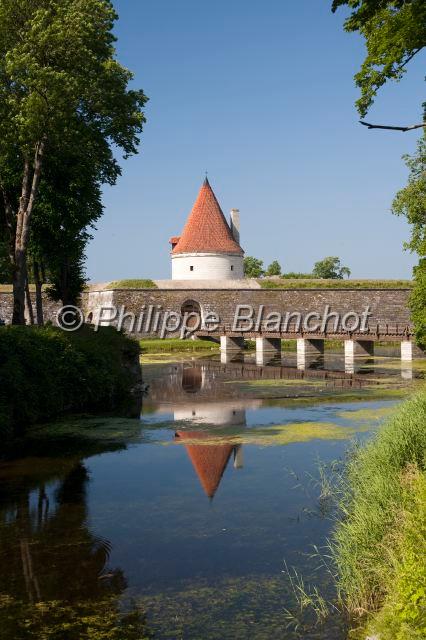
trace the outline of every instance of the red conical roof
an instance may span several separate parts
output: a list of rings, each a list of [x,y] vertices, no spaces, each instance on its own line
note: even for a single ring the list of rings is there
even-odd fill
[[[209,498],[213,498],[219,486],[222,477],[234,448],[234,445],[223,444],[213,445],[203,445],[187,444],[185,447],[204,490],[206,494]],[[188,432],[178,431],[176,435],[182,439],[186,439],[193,440],[206,438],[206,433],[200,432]]]
[[[191,253],[220,253],[240,255],[244,254],[243,250],[233,237],[230,227],[227,222],[208,180],[206,177],[199,194],[182,233],[177,243],[172,250],[172,254]]]

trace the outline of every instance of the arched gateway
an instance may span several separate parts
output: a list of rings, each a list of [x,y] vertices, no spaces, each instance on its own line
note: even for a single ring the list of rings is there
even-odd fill
[[[188,300],[181,306],[181,315],[187,318],[186,325],[188,329],[192,329],[196,328],[200,329],[202,325],[202,314],[201,307],[199,303],[193,300]]]

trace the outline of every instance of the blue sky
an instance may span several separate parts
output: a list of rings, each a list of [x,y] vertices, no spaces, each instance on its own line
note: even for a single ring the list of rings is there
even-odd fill
[[[364,57],[364,46],[360,36],[342,31],[344,11],[332,15],[329,0],[244,0],[115,0],[120,19],[117,28],[119,60],[135,73],[135,86],[141,87],[150,98],[146,111],[147,120],[139,155],[123,162],[123,175],[115,187],[105,189],[105,213],[88,251],[88,277],[95,282],[121,278],[170,278],[169,236],[179,234],[196,197],[206,170],[225,215],[234,207],[241,211],[243,249],[268,263],[277,258],[286,271],[310,271],[315,261],[329,255],[337,255],[352,269],[353,277],[409,277],[415,259],[401,248],[410,233],[407,224],[389,213],[392,196],[406,181],[407,171],[400,156],[414,151],[418,133],[396,133],[366,129],[359,125],[354,103],[359,93],[352,79]],[[424,57],[413,60],[404,81],[385,87],[368,115],[368,121],[390,124],[418,123],[424,92]]]

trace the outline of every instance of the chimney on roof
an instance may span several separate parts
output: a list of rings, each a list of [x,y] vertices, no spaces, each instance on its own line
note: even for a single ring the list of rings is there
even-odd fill
[[[232,234],[235,241],[239,244],[240,244],[240,213],[239,209],[232,209],[230,215],[230,225]]]

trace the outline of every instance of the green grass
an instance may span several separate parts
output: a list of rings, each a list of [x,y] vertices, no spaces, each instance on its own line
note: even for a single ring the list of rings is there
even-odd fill
[[[374,635],[378,634],[381,640],[424,640],[426,636],[426,568],[425,564],[426,552],[426,477],[424,473],[415,472],[411,475],[407,473],[405,478],[406,496],[402,521],[398,537],[395,541],[395,547],[393,555],[393,561],[387,583],[389,588],[382,608],[370,618],[367,627],[367,633]]]
[[[144,339],[140,341],[140,344],[143,354],[156,354],[167,353],[190,352],[207,352],[219,350],[219,344],[205,340],[183,340],[176,338],[166,338],[164,339]]]
[[[154,281],[150,279],[124,279],[126,280],[114,281],[109,283],[105,288],[108,289],[154,289],[158,288]]]
[[[405,289],[412,288],[413,284],[411,280],[344,280],[322,279],[316,279],[312,278],[306,279],[294,278],[296,279],[286,278],[278,280],[259,279],[259,283],[263,289],[311,289],[315,288],[322,289]]]
[[[404,640],[426,637],[426,567],[424,561],[426,554],[426,508],[424,502],[426,490],[426,393],[424,387],[419,394],[402,405],[389,421],[367,445],[354,453],[350,460],[343,484],[340,504],[341,514],[331,545],[338,573],[338,587],[342,601],[351,615],[373,615],[368,624],[370,629],[380,628],[380,640]]]

